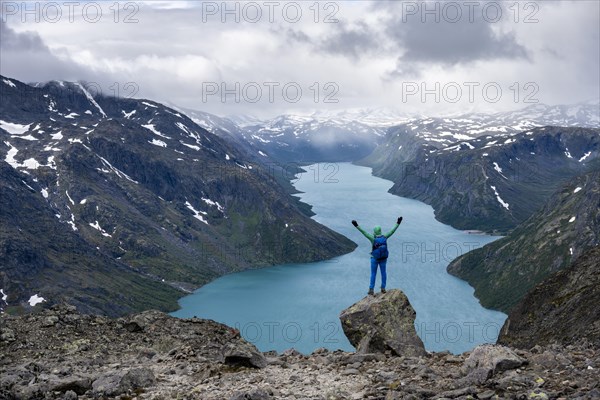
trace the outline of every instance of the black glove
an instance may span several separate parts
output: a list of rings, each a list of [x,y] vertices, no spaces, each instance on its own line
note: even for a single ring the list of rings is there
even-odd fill
[[[356,228],[358,225],[358,224],[356,220],[352,220],[352,226],[353,224]]]
[[[398,217],[397,222],[397,224],[401,224],[401,223],[403,219],[403,217]]]

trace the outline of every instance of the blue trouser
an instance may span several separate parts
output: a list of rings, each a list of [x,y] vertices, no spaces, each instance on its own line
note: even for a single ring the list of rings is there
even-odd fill
[[[382,280],[381,287],[385,289],[386,285],[387,276],[386,271],[386,267],[387,259],[377,261],[375,258],[371,257],[371,273],[369,289],[374,289],[377,270],[378,264],[381,271],[381,276]]]

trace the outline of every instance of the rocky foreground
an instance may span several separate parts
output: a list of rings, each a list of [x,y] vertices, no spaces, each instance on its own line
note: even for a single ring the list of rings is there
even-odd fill
[[[73,306],[56,306],[39,313],[23,317],[0,316],[0,399],[87,399],[108,398],[133,399],[430,399],[600,399],[599,373],[600,353],[597,348],[584,342],[566,346],[550,345],[523,350],[496,345],[484,345],[461,355],[421,352],[410,331],[402,335],[390,328],[385,314],[395,307],[411,307],[402,303],[399,290],[364,299],[342,313],[344,330],[354,329],[354,340],[362,341],[361,352],[353,353],[320,349],[307,356],[292,350],[279,354],[272,352],[262,353],[239,336],[239,332],[222,324],[197,318],[181,320],[156,311],[149,311],[119,319],[79,314]],[[403,355],[402,340],[409,346],[410,351]],[[412,307],[405,312],[406,318],[413,318]],[[367,327],[360,339],[360,326]]]

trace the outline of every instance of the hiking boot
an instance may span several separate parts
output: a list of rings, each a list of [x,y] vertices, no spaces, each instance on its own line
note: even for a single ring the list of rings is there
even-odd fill
[[[385,294],[386,293],[386,289],[385,288],[381,288],[381,293]]]
[[[368,295],[374,296],[374,291],[371,287],[368,292]]]

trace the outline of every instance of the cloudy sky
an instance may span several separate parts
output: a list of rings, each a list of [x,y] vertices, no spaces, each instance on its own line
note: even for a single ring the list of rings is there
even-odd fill
[[[22,3],[2,0],[0,30],[0,74],[28,82],[54,80],[90,81],[101,93],[148,98],[221,115],[244,114],[269,117],[288,112],[306,113],[317,110],[388,107],[402,112],[436,115],[470,111],[497,111],[521,108],[535,101],[550,104],[568,104],[600,98],[600,6],[598,1],[449,1],[415,2],[411,1],[235,2],[163,1],[141,2],[58,2]]]

